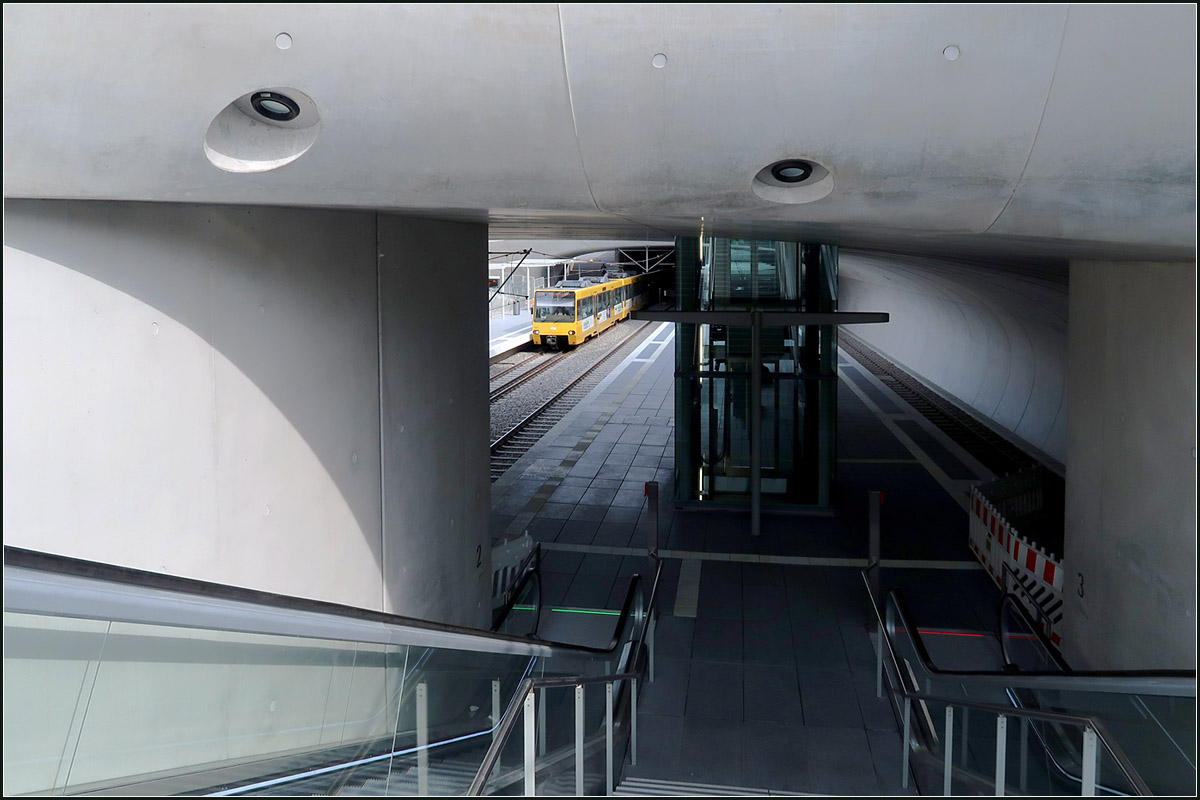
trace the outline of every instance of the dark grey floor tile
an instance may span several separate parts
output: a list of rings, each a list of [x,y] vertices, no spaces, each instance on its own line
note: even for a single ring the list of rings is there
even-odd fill
[[[879,792],[870,749],[865,731],[859,729],[807,727],[809,765],[812,791],[821,793],[834,794],[874,795]]]
[[[585,486],[561,484],[551,495],[548,502],[573,504],[578,503],[587,490]]]
[[[897,731],[866,730],[866,732],[874,766],[879,795],[915,795],[914,783],[910,776],[907,788],[902,787],[902,735]]]
[[[706,566],[702,568],[698,599],[698,616],[713,619],[741,620],[743,616],[742,605],[742,588],[740,583],[729,583],[718,580],[714,577],[711,570],[715,562],[704,562]]]
[[[634,525],[637,521],[640,513],[640,509],[618,506],[609,506],[603,521],[605,523],[613,523]]]
[[[887,676],[883,678],[882,696],[877,696],[877,683],[875,673],[857,672],[853,676],[856,693],[864,726],[867,730],[888,731],[896,731],[899,727],[888,693]]]
[[[599,546],[628,547],[634,531],[634,524],[618,524],[605,521],[601,524],[591,544]]]
[[[809,770],[808,733],[805,727],[772,722],[747,720],[743,727],[743,780],[746,787],[788,792],[809,792],[811,784]]]
[[[539,541],[554,541],[561,529],[565,521],[564,519],[557,519],[549,517],[544,517],[539,515],[532,520],[526,525],[526,529],[532,537]]]
[[[617,488],[604,488],[592,486],[585,491],[579,502],[585,504],[604,506],[606,510],[609,505],[617,493]]]
[[[667,614],[661,614],[655,626],[654,633],[654,645],[656,658],[677,658],[690,659],[692,652],[692,643],[694,632],[694,619],[677,617]]]
[[[632,463],[635,456],[636,448],[631,452],[618,452],[614,450],[605,460],[605,466],[618,466],[628,468]]]
[[[743,623],[743,661],[748,664],[770,664],[795,666],[794,646],[792,637],[791,628],[786,619],[776,619],[771,621]]]
[[[656,480],[656,468],[648,466],[630,466],[625,476],[624,480],[643,482]]]
[[[773,665],[747,664],[743,666],[744,694],[744,719],[749,720],[763,720],[798,725],[803,723],[803,714],[796,670],[792,665]]]
[[[572,504],[551,503],[547,502],[538,510],[537,515],[540,518],[557,519],[564,520],[568,519],[575,508]]]
[[[562,604],[570,607],[598,609],[607,607],[607,603],[613,587],[614,577],[610,576],[601,576],[584,574],[582,568],[571,583]]]
[[[673,716],[644,712],[644,702],[648,692],[643,691],[639,700],[637,765],[627,765],[624,772],[625,776],[674,780],[678,779],[680,746],[685,722],[683,716]]]
[[[829,619],[816,619],[792,623],[792,633],[797,666],[802,669],[822,669],[849,670],[849,665],[842,639],[840,627],[837,622]]]
[[[684,726],[681,737],[679,761],[679,780],[701,783],[712,783],[728,785],[744,785],[742,767],[743,739],[742,722],[732,723],[726,720],[689,718]]]
[[[607,506],[581,503],[576,506],[569,519],[571,521],[577,520],[598,523],[603,519],[607,512]]]
[[[686,711],[687,717],[712,718],[741,722],[743,718],[743,670],[741,664],[711,662],[693,659],[690,667]]]
[[[595,477],[618,480],[623,480],[628,469],[627,465],[605,463],[595,474]]]
[[[785,587],[783,567],[777,564],[755,563],[746,562],[741,564],[743,585],[748,588],[754,586],[762,586]]]
[[[685,712],[689,677],[691,664],[690,660],[661,657],[656,656],[655,667],[655,679],[645,685],[640,701],[639,712],[662,715],[683,716]]]
[[[548,606],[562,604],[574,578],[574,573],[551,572],[543,570],[541,577],[541,588],[543,605]]]
[[[832,728],[863,728],[863,721],[858,702],[858,695],[852,674],[847,671],[816,671],[799,668],[798,674],[805,725]]]
[[[777,586],[763,585],[744,585],[742,589],[743,618],[748,622],[759,622],[775,620],[787,620],[789,608],[785,588],[781,585]]]
[[[584,553],[555,550],[543,550],[542,554],[541,567],[542,572],[556,572],[574,575],[583,561]]]
[[[695,621],[693,640],[693,658],[709,661],[717,661],[736,664],[742,664],[743,637],[743,624],[740,619],[734,620],[715,619],[698,616]]]
[[[626,508],[631,508],[637,510],[643,506],[645,499],[642,490],[634,490],[620,489],[612,501],[611,506]]]
[[[572,519],[564,522],[556,541],[560,543],[581,544],[590,544],[599,526],[599,522]]]

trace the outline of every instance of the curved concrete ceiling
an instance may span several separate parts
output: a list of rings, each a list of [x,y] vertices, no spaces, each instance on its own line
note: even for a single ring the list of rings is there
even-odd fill
[[[4,5],[4,196],[80,198],[366,208],[490,222],[494,237],[638,238],[705,231],[820,240],[861,247],[935,254],[1077,257],[1195,258],[1196,6],[514,5]],[[306,153],[276,170],[228,173],[210,164],[202,145],[215,117],[238,98],[265,87],[293,87],[311,98],[320,112],[320,133]],[[831,192],[811,202],[772,202],[753,188],[762,167],[793,156],[829,167]],[[281,50],[275,38],[286,31],[291,46]]]

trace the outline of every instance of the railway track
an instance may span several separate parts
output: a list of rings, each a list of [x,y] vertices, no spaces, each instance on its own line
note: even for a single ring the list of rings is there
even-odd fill
[[[966,450],[973,457],[998,477],[1017,472],[1037,464],[1037,460],[944,398],[933,392],[903,370],[870,348],[854,336],[839,332],[839,346],[844,348],[861,364],[911,406]]]
[[[533,366],[508,382],[490,391],[489,402],[494,402],[538,375],[562,361],[568,353],[564,352],[545,356],[538,355],[533,358],[525,360],[493,376],[489,380],[494,380],[522,367],[529,365],[533,361],[541,359],[541,363]]]
[[[644,323],[628,335],[608,353],[574,379],[565,387],[523,419],[491,444],[491,481],[494,482],[512,466],[604,378],[615,364],[614,357],[625,352],[629,344],[653,323]],[[600,369],[607,364],[608,369]]]

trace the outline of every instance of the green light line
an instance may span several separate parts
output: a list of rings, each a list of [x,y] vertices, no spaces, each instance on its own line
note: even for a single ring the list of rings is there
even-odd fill
[[[565,613],[616,616],[620,615],[621,611],[573,609],[551,608],[550,611]],[[527,611],[531,612],[537,610],[532,606],[515,606],[511,607],[513,611]]]

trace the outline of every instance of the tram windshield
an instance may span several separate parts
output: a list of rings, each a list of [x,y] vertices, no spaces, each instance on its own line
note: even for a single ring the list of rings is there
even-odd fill
[[[575,321],[575,298],[573,292],[553,291],[538,291],[535,296],[535,321],[542,322],[564,322]]]

